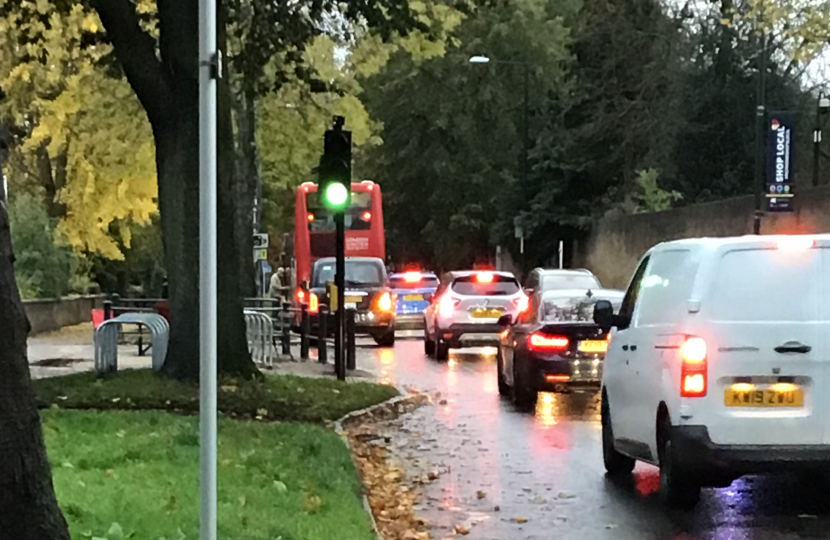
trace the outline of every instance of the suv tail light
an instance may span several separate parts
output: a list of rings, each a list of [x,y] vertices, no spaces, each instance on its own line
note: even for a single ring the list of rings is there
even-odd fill
[[[529,298],[526,294],[522,294],[519,298],[514,299],[513,301],[519,313],[524,313],[529,307]]]
[[[295,293],[295,297],[298,304],[302,304],[305,300],[306,296],[306,292],[301,288],[298,288],[296,292]]]
[[[384,292],[379,298],[377,303],[378,307],[381,311],[390,311],[393,309],[394,305],[392,298],[389,292]]]
[[[567,337],[563,336],[545,334],[541,332],[534,332],[528,337],[527,344],[528,350],[535,352],[553,353],[565,351],[569,347],[570,341]]]
[[[460,304],[460,300],[452,297],[448,294],[441,297],[439,305],[439,316],[443,318],[451,318],[454,313],[456,307]]]
[[[692,336],[688,336],[680,349],[680,354],[682,363],[681,368],[681,397],[687,397],[692,398],[699,397],[703,397],[707,395],[708,385],[707,344],[703,338]]]
[[[309,298],[308,309],[309,313],[316,314],[319,310],[319,299],[317,295],[313,293],[309,293]]]

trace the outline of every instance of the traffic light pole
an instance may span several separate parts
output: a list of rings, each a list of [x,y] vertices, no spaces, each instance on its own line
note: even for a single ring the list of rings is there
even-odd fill
[[[345,348],[345,334],[344,330],[345,326],[345,237],[344,211],[339,211],[335,213],[336,233],[336,268],[335,281],[337,292],[337,309],[335,317],[335,369],[338,380],[344,381],[346,377]]]

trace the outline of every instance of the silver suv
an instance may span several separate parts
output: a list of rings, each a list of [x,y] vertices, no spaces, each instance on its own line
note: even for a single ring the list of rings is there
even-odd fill
[[[513,320],[528,307],[528,299],[514,275],[508,272],[484,271],[457,271],[444,274],[430,304],[424,312],[425,324],[424,337],[425,353],[430,356],[434,355],[439,360],[447,360],[449,349],[482,346],[498,346],[500,330],[499,319],[508,314]]]

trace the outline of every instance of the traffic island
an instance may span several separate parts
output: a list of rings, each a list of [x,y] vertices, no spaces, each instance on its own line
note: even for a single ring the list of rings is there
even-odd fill
[[[160,378],[150,370],[127,370],[102,380],[88,373],[32,381],[42,410],[44,431],[58,497],[74,538],[98,537],[113,540],[124,538],[187,539],[198,538],[199,473],[198,387]],[[375,539],[371,518],[364,510],[359,476],[346,445],[329,426],[353,410],[363,410],[398,395],[396,388],[367,382],[340,382],[328,379],[268,375],[262,382],[222,380],[219,389],[218,508],[219,536],[238,540],[280,538],[286,540]]]

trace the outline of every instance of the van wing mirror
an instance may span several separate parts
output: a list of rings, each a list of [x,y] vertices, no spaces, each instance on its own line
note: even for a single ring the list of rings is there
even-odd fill
[[[613,306],[610,301],[604,300],[598,300],[594,306],[593,319],[596,324],[606,331],[616,325],[616,323]]]
[[[506,314],[504,315],[503,315],[499,318],[497,323],[500,327],[505,328],[511,326],[513,323],[513,319],[511,315],[510,314]]]

